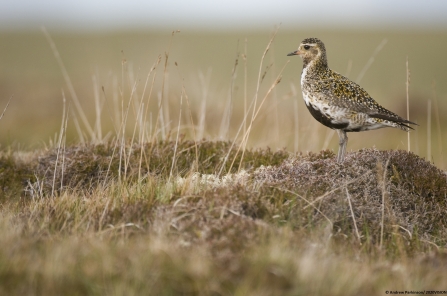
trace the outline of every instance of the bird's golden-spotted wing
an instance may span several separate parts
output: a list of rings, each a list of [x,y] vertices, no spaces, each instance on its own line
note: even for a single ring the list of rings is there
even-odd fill
[[[364,89],[354,82],[343,76],[333,71],[329,70],[321,78],[308,80],[312,85],[313,91],[319,92],[323,97],[330,101],[330,105],[348,109],[349,111],[367,114],[371,117],[383,120],[392,121],[409,128],[406,124],[416,124],[403,118],[379,105]]]

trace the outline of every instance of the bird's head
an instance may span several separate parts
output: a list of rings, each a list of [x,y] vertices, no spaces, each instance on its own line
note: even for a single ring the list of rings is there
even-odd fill
[[[290,53],[287,55],[290,56],[299,55],[303,60],[304,66],[308,65],[311,61],[319,61],[327,66],[326,50],[324,44],[320,39],[316,38],[307,38],[302,41],[297,50]]]

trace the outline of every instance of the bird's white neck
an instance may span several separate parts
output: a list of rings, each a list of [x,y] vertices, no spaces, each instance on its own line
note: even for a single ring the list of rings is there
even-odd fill
[[[307,65],[307,66],[303,68],[301,75],[301,86],[303,86],[305,80],[308,72],[309,66],[310,64]]]

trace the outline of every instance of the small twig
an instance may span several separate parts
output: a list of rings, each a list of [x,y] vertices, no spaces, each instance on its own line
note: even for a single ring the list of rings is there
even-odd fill
[[[333,224],[331,220],[325,215],[316,207],[313,204],[313,202],[310,202],[302,196],[298,194],[297,193],[284,188],[274,187],[271,188],[276,188],[276,189],[290,193],[300,198],[309,204],[305,207],[302,209],[308,208],[306,207],[311,206],[326,219],[330,224],[332,228],[333,226]]]
[[[411,234],[410,230],[407,229],[400,225],[394,225],[392,226],[396,226],[407,232],[410,238],[412,238],[412,232]]]
[[[425,242],[432,245],[436,247],[439,252],[440,247],[439,249],[439,246],[434,243],[427,240],[421,239],[419,239],[420,241]]]
[[[107,201],[103,211],[99,220],[98,227],[100,232],[102,229],[102,223],[105,216],[108,210],[109,204],[111,200],[112,199],[107,199]]]
[[[381,223],[381,231],[379,248],[382,249],[383,238],[384,224],[384,216],[385,204],[386,186],[386,179],[387,169],[390,159],[390,157],[389,157],[386,162],[383,174],[382,187],[382,203],[381,216],[382,214]]]
[[[367,174],[364,175],[358,178],[352,180],[343,185],[336,188],[320,196],[314,200],[307,206],[304,207],[305,210],[309,205],[311,206],[322,199],[335,192],[339,190],[345,186],[346,186],[359,180],[369,175]]]
[[[348,191],[347,186],[345,188],[349,205],[351,213],[352,218],[353,220],[356,233],[357,236],[360,244],[361,244],[361,238],[359,233],[358,230],[354,214],[352,206],[351,201],[350,195]]]

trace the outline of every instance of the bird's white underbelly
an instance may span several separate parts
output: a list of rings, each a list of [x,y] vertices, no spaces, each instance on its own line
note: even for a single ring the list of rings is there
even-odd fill
[[[325,115],[327,117],[332,118],[338,120],[342,120],[347,116],[348,110],[345,108],[343,108],[331,105],[329,104],[331,103],[326,100],[325,100],[320,96],[313,96],[309,95],[309,93],[305,91],[303,91],[303,98],[307,106],[311,106],[314,109]]]

